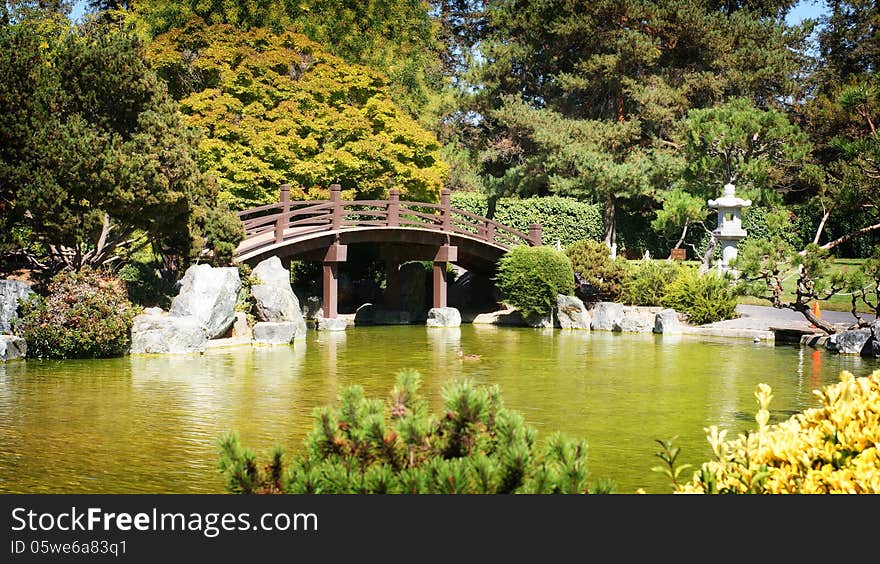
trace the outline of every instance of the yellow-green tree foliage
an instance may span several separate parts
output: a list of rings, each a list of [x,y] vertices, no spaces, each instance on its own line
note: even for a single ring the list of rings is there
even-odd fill
[[[679,493],[880,493],[880,371],[874,371],[870,376],[856,378],[849,371],[842,371],[839,382],[814,392],[820,400],[820,407],[808,409],[778,424],[769,425],[769,406],[772,396],[770,386],[759,384],[755,393],[759,408],[756,418],[758,429],[727,442],[726,432],[714,426],[705,429],[716,459],[704,463],[691,482],[678,488]]]
[[[202,20],[192,20],[188,25],[157,37],[150,46],[150,56],[159,74],[165,79],[191,123],[205,133],[200,144],[201,168],[218,179],[222,199],[236,210],[277,201],[278,186],[286,181],[294,184],[292,198],[322,198],[331,182],[341,184],[344,197],[385,198],[390,188],[398,188],[406,199],[436,202],[448,167],[438,156],[439,142],[399,108],[389,94],[386,77],[365,67],[352,65],[324,51],[320,45],[297,33],[259,28],[243,31],[226,24],[206,25]]]

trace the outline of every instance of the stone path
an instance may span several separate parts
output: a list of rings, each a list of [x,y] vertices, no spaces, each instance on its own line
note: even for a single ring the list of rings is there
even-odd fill
[[[694,327],[685,327],[685,332],[689,333],[720,336],[726,336],[770,340],[775,339],[771,327],[780,327],[803,330],[812,329],[811,325],[802,314],[791,310],[779,309],[768,306],[746,305],[737,305],[736,310],[740,317],[734,319],[722,321]],[[845,328],[855,322],[854,316],[850,312],[827,311],[821,311],[822,319]],[[864,319],[872,320],[874,316],[865,314]],[[818,330],[815,332],[825,334]]]

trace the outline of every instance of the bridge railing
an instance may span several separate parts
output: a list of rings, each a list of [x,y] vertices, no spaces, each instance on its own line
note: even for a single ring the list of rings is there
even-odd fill
[[[247,250],[314,233],[362,227],[398,227],[424,229],[468,236],[504,248],[520,245],[541,245],[542,230],[540,224],[531,224],[527,234],[487,218],[451,206],[449,189],[442,190],[440,204],[399,200],[399,190],[391,189],[389,200],[341,200],[341,187],[333,184],[330,189],[330,199],[322,201],[290,201],[289,196],[290,184],[281,186],[281,201],[237,212],[238,217],[242,220],[246,235],[239,250]]]

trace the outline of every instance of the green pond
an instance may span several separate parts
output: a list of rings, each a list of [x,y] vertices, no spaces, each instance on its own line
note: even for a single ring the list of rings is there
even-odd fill
[[[238,431],[244,444],[264,454],[275,444],[297,451],[311,427],[313,408],[334,401],[343,387],[360,383],[369,395],[385,397],[399,369],[414,368],[422,374],[423,390],[435,409],[441,408],[440,389],[447,380],[468,377],[479,383],[500,385],[507,407],[520,411],[543,439],[556,430],[588,441],[590,477],[612,479],[618,493],[631,493],[640,487],[652,494],[672,491],[666,478],[650,469],[659,463],[656,440],[678,436],[682,462],[697,465],[711,456],[703,428],[714,424],[729,431],[729,437],[756,426],[754,388],[762,382],[773,387],[772,423],[818,404],[811,390],[837,381],[840,369],[864,376],[880,366],[877,360],[831,354],[823,350],[739,339],[464,325],[457,329],[438,329],[421,326],[351,327],[344,334],[310,331],[307,338],[289,346],[212,349],[202,355],[131,357],[103,360],[63,361],[29,360],[0,365],[0,493],[222,493],[225,485],[217,469],[216,438],[228,431]],[[480,358],[459,358],[459,353]]]

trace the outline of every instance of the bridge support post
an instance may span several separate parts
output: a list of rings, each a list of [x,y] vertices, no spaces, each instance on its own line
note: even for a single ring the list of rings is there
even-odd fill
[[[447,307],[447,287],[446,276],[447,266],[449,262],[455,262],[457,259],[457,246],[443,245],[438,249],[433,262],[433,308],[443,308]]]
[[[347,255],[347,246],[337,242],[328,247],[323,262],[323,278],[322,282],[323,296],[323,317],[327,319],[335,319],[338,315],[338,263],[346,261]]]
[[[324,318],[333,319],[337,317],[338,313],[338,263],[325,263],[323,265],[323,297],[322,306]]]

